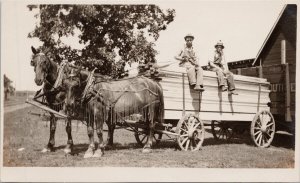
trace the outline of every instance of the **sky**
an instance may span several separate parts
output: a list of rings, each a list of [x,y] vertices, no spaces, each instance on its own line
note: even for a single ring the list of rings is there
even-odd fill
[[[175,9],[176,13],[175,20],[168,26],[166,30],[162,31],[155,47],[158,51],[157,59],[159,65],[169,61],[174,61],[174,57],[184,45],[184,36],[189,33],[193,34],[195,38],[193,45],[200,61],[200,65],[206,65],[208,60],[212,58],[215,44],[221,39],[225,46],[224,53],[227,62],[245,59],[255,58],[258,52],[280,13],[284,5],[284,1],[174,1],[168,0],[166,1],[149,1],[164,9],[170,8]],[[41,89],[34,82],[34,69],[30,66],[31,50],[31,46],[39,46],[43,44],[36,39],[27,38],[28,33],[34,29],[37,20],[34,17],[34,13],[28,10],[25,3],[21,1],[3,1],[1,7],[1,29],[1,73],[6,75],[13,81],[13,85],[18,90],[34,90]],[[70,40],[65,40],[66,43],[75,46],[79,46],[77,38]]]

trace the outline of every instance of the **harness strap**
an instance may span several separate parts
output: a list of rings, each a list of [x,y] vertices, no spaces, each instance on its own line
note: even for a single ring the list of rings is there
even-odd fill
[[[64,71],[64,67],[65,67],[67,63],[66,61],[62,61],[59,67],[58,75],[56,80],[53,86],[54,90],[55,89],[60,85],[61,85],[62,80]]]
[[[87,79],[87,83],[83,93],[81,97],[81,102],[83,102],[85,98],[86,95],[95,79],[94,77],[94,73],[96,69],[96,68],[90,73],[89,74],[89,75]]]

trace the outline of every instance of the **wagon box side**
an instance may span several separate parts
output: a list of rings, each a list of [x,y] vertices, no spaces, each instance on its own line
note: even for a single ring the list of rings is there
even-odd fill
[[[270,83],[266,79],[254,77],[234,75],[236,90],[240,95],[228,95],[228,93],[220,91],[218,87],[218,83],[216,73],[211,71],[204,71],[204,83],[205,91],[201,93],[192,89],[189,85],[185,69],[178,68],[175,70],[162,70],[164,76],[160,82],[164,92],[165,112],[165,120],[173,120],[180,119],[184,113],[192,113],[198,115],[201,120],[216,120],[239,121],[252,121],[255,115],[258,111],[265,110],[270,111],[268,104],[270,101],[269,95],[270,91],[269,87]]]

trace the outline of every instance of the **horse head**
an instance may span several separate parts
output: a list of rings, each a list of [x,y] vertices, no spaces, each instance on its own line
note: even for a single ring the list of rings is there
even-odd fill
[[[44,81],[45,81],[47,76],[54,73],[51,72],[55,72],[56,74],[56,70],[51,67],[54,64],[52,64],[50,59],[46,56],[46,54],[42,52],[38,52],[34,47],[31,47],[33,54],[33,56],[31,62],[31,66],[33,66],[36,74],[35,77],[35,83],[39,86],[41,86]]]
[[[75,109],[78,109],[79,104],[82,93],[85,87],[85,84],[82,83],[84,82],[83,80],[87,78],[87,76],[85,72],[81,71],[81,69],[72,69],[71,73],[65,78],[63,80],[63,86],[65,93],[66,91],[65,99],[65,103],[66,111],[68,115],[73,116],[79,112]]]

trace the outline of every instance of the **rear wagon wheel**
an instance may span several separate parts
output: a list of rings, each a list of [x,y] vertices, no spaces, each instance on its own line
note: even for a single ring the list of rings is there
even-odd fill
[[[211,127],[212,133],[215,139],[218,140],[228,140],[232,138],[233,134],[233,129],[227,124],[223,121],[212,121],[212,123]]]
[[[251,137],[256,146],[261,147],[269,147],[273,140],[275,133],[275,121],[272,115],[269,111],[265,110],[258,112],[255,116],[251,124],[250,133],[251,133]]]

